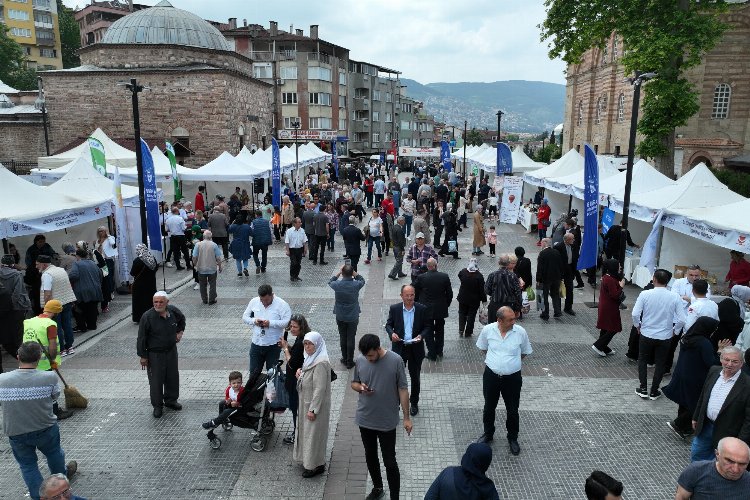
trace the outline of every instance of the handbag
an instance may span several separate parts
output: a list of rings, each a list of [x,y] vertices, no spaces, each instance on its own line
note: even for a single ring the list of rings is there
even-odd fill
[[[336,381],[338,377],[336,373],[332,368],[331,370],[331,382]]]
[[[536,297],[534,290],[532,286],[528,286],[526,290],[526,295],[529,302],[534,301]]]
[[[449,240],[448,243],[448,252],[446,253],[452,253],[457,252],[457,244],[456,240]]]
[[[271,407],[275,409],[282,409],[289,408],[290,403],[289,400],[289,395],[285,385],[286,378],[286,374],[282,372],[278,374],[278,376],[273,379],[273,383],[272,390],[267,390],[267,397],[269,392],[271,392],[273,396],[268,399],[271,404]]]
[[[479,322],[483,325],[487,325],[488,321],[488,310],[487,303],[482,303],[479,308],[478,314],[478,318]]]
[[[105,266],[101,267],[102,276],[105,278],[108,277],[109,273],[108,265],[105,264]]]

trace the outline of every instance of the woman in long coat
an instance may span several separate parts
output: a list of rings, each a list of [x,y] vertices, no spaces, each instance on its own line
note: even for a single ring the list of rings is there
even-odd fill
[[[476,209],[473,215],[473,250],[472,255],[479,255],[483,253],[481,249],[486,243],[485,236],[484,237],[485,231],[482,214],[483,210],[481,206]]]
[[[248,268],[249,260],[252,256],[250,239],[252,235],[252,228],[250,224],[250,218],[248,217],[243,220],[234,222],[229,228],[229,233],[233,235],[229,250],[236,262],[237,276],[241,277],[242,275],[249,276]]]
[[[485,280],[482,274],[479,270],[476,258],[471,258],[468,266],[460,271],[458,275],[460,286],[457,297],[458,306],[459,337],[471,337],[473,333],[476,315],[481,301],[486,303],[487,299],[485,291]]]
[[[136,246],[136,256],[131,267],[130,275],[134,277],[132,285],[132,320],[137,324],[140,320],[141,316],[153,306],[153,297],[157,290],[156,285],[156,274],[158,267],[156,260],[145,245],[141,243]]]
[[[596,327],[600,329],[600,335],[597,341],[592,345],[592,349],[598,354],[603,357],[614,354],[614,350],[607,346],[617,332],[622,331],[622,325],[620,313],[620,298],[624,283],[624,279],[620,275],[619,261],[615,259],[608,259],[603,264],[603,275],[601,280],[597,322]]]
[[[301,463],[305,469],[302,476],[306,478],[313,477],[324,472],[325,468],[325,457],[328,437],[331,402],[331,367],[324,339],[318,332],[310,332],[305,335],[303,343],[305,354],[305,359],[302,368],[297,371],[299,400],[296,438],[293,456],[295,460]]]
[[[444,230],[445,238],[441,247],[437,255],[443,256],[445,254],[452,255],[454,259],[459,259],[458,252],[458,247],[457,243],[458,233],[460,229],[457,221],[458,221],[456,213],[452,206],[452,204],[448,203],[445,211],[442,216],[444,223]],[[449,242],[451,241],[455,241],[455,251],[451,252]]]

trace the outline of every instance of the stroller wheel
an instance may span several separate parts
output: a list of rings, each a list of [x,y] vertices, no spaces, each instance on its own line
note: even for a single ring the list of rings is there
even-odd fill
[[[229,422],[227,423],[222,424],[222,427],[224,431],[231,431],[233,427],[233,423]]]
[[[261,452],[265,449],[266,445],[267,442],[265,437],[259,437],[251,441],[250,445],[252,450],[256,451],[257,452]]]
[[[273,420],[263,420],[261,424],[260,433],[262,435],[269,435],[274,431],[275,427],[275,421]]]
[[[217,450],[221,448],[222,442],[220,438],[216,437],[210,440],[210,445],[212,449]]]

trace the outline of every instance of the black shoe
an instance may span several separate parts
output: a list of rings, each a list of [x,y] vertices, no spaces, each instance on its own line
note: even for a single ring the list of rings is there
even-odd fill
[[[77,462],[75,461],[71,461],[66,464],[66,475],[69,480],[70,480],[72,476],[76,474],[78,466]]]
[[[540,318],[545,321],[548,321],[549,319],[549,315],[545,314],[540,314]]]
[[[415,416],[419,413],[418,405],[415,403],[411,405],[410,412],[409,412],[411,416]]]
[[[261,270],[262,273],[266,273],[266,268],[264,267],[262,267]]]
[[[289,445],[293,445],[295,441],[295,434],[296,433],[292,432],[291,433],[284,437],[282,441],[285,444]]]
[[[155,418],[161,418],[163,414],[163,408],[161,407],[154,407],[153,412],[154,419]]]
[[[407,274],[401,273],[399,273],[398,276],[400,278],[407,277]]]
[[[648,399],[649,395],[647,389],[648,388],[642,387],[635,389],[635,394],[644,399]]]
[[[216,427],[216,426],[213,420],[210,421],[202,423],[202,428],[208,430]]]
[[[554,313],[553,316],[554,318],[558,318],[562,317],[562,313]]]
[[[511,453],[515,456],[519,455],[521,450],[518,441],[515,439],[509,439],[509,445]]]
[[[653,401],[654,400],[658,399],[662,394],[660,390],[656,389],[652,390],[648,397],[648,399]]]
[[[242,277],[243,276],[242,272],[240,272],[236,275],[239,277]]]
[[[176,402],[166,402],[165,401],[164,406],[173,410],[178,411],[182,410],[182,405],[179,403],[175,401]]]
[[[217,300],[212,300],[214,301],[210,301],[209,300],[208,305],[212,305],[217,303]]]
[[[692,432],[688,433],[684,432],[677,428],[677,427],[672,421],[668,421],[667,424],[673,433],[678,437],[684,440],[692,434]]]
[[[388,275],[389,278],[393,280],[398,280],[398,277],[392,275]]]
[[[325,465],[321,465],[311,470],[305,469],[301,476],[304,478],[311,478],[317,475],[322,474],[325,470]]]
[[[565,309],[564,312],[569,315],[574,316],[576,315],[575,311],[574,311],[571,309]]]
[[[256,274],[260,274],[261,270],[261,268],[260,267],[256,267]]]
[[[484,433],[475,441],[478,443],[489,443],[493,441],[495,437],[491,434]]]
[[[177,265],[176,270],[180,271],[186,269],[183,267],[178,266]]]
[[[328,265],[329,263],[325,261],[320,261],[319,264],[322,265]]]
[[[242,270],[244,271],[243,272],[244,276],[249,276],[249,273],[247,268],[246,268]]]
[[[346,364],[346,360],[344,358],[340,358],[339,363],[340,361],[340,364],[344,365]]]
[[[73,329],[73,333],[82,333],[87,331],[87,329],[85,328],[74,327]]]
[[[354,362],[347,362],[345,366],[346,366],[347,369],[351,369],[354,368],[355,364]]]
[[[426,356],[428,360],[433,361],[437,361],[437,356],[435,355],[429,355],[429,354]]]
[[[384,497],[384,492],[383,488],[373,488],[369,494],[367,495],[366,500],[376,500],[380,499]]]
[[[63,420],[71,417],[74,413],[72,410],[68,410],[58,409],[56,416],[58,420]]]
[[[317,261],[316,260],[312,260],[312,265],[317,265]]]

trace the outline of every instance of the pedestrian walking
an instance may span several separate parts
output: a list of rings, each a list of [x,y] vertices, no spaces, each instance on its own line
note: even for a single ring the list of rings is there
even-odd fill
[[[75,332],[83,332],[97,329],[98,305],[103,299],[102,288],[102,278],[100,269],[89,257],[86,251],[82,249],[76,249],[77,260],[72,266],[68,274],[77,301],[72,311],[76,324]]]
[[[457,297],[457,301],[459,305],[458,311],[459,337],[471,337],[474,330],[475,320],[477,312],[481,303],[487,303],[487,296],[485,290],[485,279],[480,271],[476,258],[471,258],[467,267],[461,270],[458,275],[460,285]]]
[[[292,428],[283,439],[283,443],[289,445],[294,444],[296,432],[299,402],[299,397],[297,389],[297,379],[296,374],[298,369],[302,367],[304,360],[304,353],[303,340],[305,335],[311,331],[308,321],[303,315],[295,313],[291,315],[287,330],[295,340],[291,347],[288,342],[286,334],[278,341],[285,359],[286,367],[286,373],[285,386],[289,395],[289,408],[292,415],[293,424]]]
[[[103,292],[102,307],[102,312],[107,312],[109,302],[111,302],[112,296],[116,289],[115,274],[115,261],[118,255],[118,250],[116,244],[116,239],[110,235],[106,226],[100,226],[97,230],[97,239],[94,243],[93,248],[104,258],[107,271],[105,274],[101,288]]]
[[[389,274],[388,277],[394,280],[408,276],[403,271],[403,265],[406,242],[405,227],[405,216],[399,216],[391,229],[391,239],[393,247],[394,258],[395,260],[394,265]]]
[[[31,303],[24,282],[22,273],[15,268],[15,260],[13,255],[7,253],[0,261],[0,324],[4,326],[0,331],[0,343],[8,354],[15,358],[18,347],[22,344],[24,318],[31,312]],[[2,360],[2,355],[0,352],[0,373],[3,373]]]
[[[538,256],[536,276],[537,289],[542,289],[543,293],[543,303],[544,307],[542,312],[539,317],[544,320],[549,320],[549,298],[551,295],[554,314],[554,318],[562,317],[560,291],[560,284],[562,279],[564,262],[559,252],[551,247],[549,238],[543,238],[540,244],[542,249]]]
[[[561,242],[555,243],[554,248],[560,253],[563,263],[563,271],[562,276],[565,289],[565,299],[563,311],[567,314],[574,316],[573,303],[574,299],[573,292],[574,282],[575,260],[574,245],[575,239],[574,235],[570,233],[565,233],[562,238]]]
[[[498,261],[500,267],[488,276],[485,284],[484,291],[489,299],[488,312],[488,318],[496,318],[497,310],[502,307],[510,307],[516,314],[520,313],[522,305],[522,291],[518,277],[510,268],[511,264],[511,256],[508,254],[501,254]]]
[[[252,339],[249,352],[249,371],[252,377],[256,370],[261,370],[264,365],[267,370],[273,367],[278,360],[281,348],[278,344],[290,320],[291,310],[288,303],[274,294],[271,285],[263,284],[258,287],[258,296],[251,299],[243,314],[242,319],[244,323],[252,327]]]
[[[192,260],[193,265],[198,275],[202,303],[212,305],[217,302],[217,294],[216,290],[217,272],[222,272],[222,253],[217,244],[212,239],[212,231],[206,230],[203,234],[203,240],[195,244],[193,251]]]
[[[145,312],[140,319],[137,343],[137,354],[140,359],[141,368],[147,371],[150,389],[150,396],[154,418],[162,418],[164,406],[177,411],[182,410],[182,405],[178,402],[179,394],[179,375],[177,345],[182,339],[186,325],[185,316],[177,307],[169,304],[169,295],[163,291],[157,291],[153,297],[153,308]]]
[[[180,253],[184,258],[185,264],[187,269],[192,269],[185,233],[186,229],[186,222],[180,214],[179,208],[173,207],[171,210],[171,215],[167,217],[164,223],[167,232],[169,236],[170,250],[173,254],[176,269],[179,271],[184,269],[180,263]]]
[[[330,224],[329,219],[325,211],[321,210],[315,214],[313,219],[314,231],[314,238],[312,242],[310,251],[311,255],[312,264],[328,265],[324,257],[328,239],[329,238]]]
[[[481,249],[486,243],[485,236],[485,232],[482,213],[482,207],[478,207],[478,208],[473,215],[473,248],[472,255],[478,256],[484,253]],[[494,251],[494,246],[490,248]],[[494,252],[490,253],[494,255]]]
[[[383,222],[380,216],[378,209],[373,209],[371,213],[371,217],[368,222],[368,225],[365,231],[368,238],[367,247],[368,253],[364,264],[370,264],[372,256],[372,248],[374,244],[376,247],[378,257],[378,261],[382,261],[381,239],[383,234]]]
[[[36,266],[41,275],[40,303],[44,306],[49,300],[58,299],[62,305],[62,309],[55,317],[59,339],[59,344],[63,357],[74,353],[74,335],[72,321],[72,311],[76,298],[67,273],[61,268],[51,264],[51,257],[41,254],[37,259]]]
[[[365,285],[365,279],[355,271],[351,265],[343,265],[336,275],[331,277],[328,284],[334,291],[335,297],[333,312],[335,316],[338,329],[342,357],[339,361],[349,369],[354,367],[353,359],[355,347],[357,328],[361,311],[359,303],[359,292]]]
[[[425,236],[425,241],[427,242],[431,241],[431,236],[430,225],[428,221],[428,217],[424,208],[420,208],[414,218],[413,223],[413,230],[415,234],[421,233]]]
[[[142,315],[152,307],[152,299],[156,291],[156,273],[158,269],[158,263],[145,244],[139,243],[135,247],[136,256],[131,266],[130,275],[133,276],[131,300],[132,318],[133,322],[138,323]]]
[[[229,226],[228,233],[232,235],[232,240],[229,246],[229,250],[235,261],[237,272],[237,277],[249,277],[248,267],[249,261],[252,256],[251,240],[253,232],[249,218],[241,215]]]
[[[287,230],[285,236],[285,253],[290,259],[290,281],[301,281],[299,274],[301,270],[301,263],[303,258],[306,254],[308,249],[308,239],[306,234],[302,228],[302,222],[300,217],[294,218],[292,228]]]
[[[615,351],[608,346],[616,334],[622,331],[622,324],[620,314],[621,297],[625,281],[620,272],[620,263],[615,259],[608,259],[603,264],[603,273],[600,288],[597,323],[596,327],[600,329],[600,335],[596,342],[591,346],[593,351],[601,357],[614,355]]]
[[[445,326],[445,320],[449,315],[449,307],[453,298],[453,292],[449,276],[445,273],[437,270],[437,260],[431,257],[427,262],[427,271],[416,278],[413,283],[417,302],[427,306],[428,316],[432,333],[425,338],[428,350],[427,358],[433,361],[443,358]]]
[[[746,443],[736,438],[727,437],[720,440],[715,451],[715,459],[694,462],[687,466],[679,476],[675,500],[683,500],[705,498],[720,498],[724,500],[745,500],[750,489],[750,474],[747,470],[750,459],[750,449]]]
[[[482,443],[473,443],[468,446],[462,458],[460,466],[447,467],[439,474],[426,493],[425,500],[499,500],[499,496],[493,481],[485,475],[492,461],[492,449],[489,445]]]

